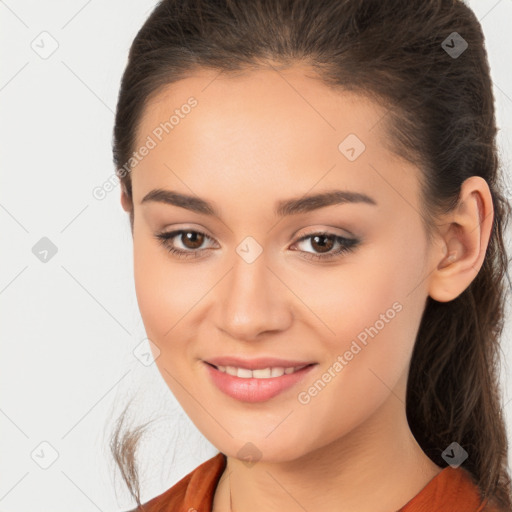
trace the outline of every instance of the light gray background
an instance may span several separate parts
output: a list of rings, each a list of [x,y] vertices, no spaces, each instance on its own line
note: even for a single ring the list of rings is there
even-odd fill
[[[134,394],[138,397],[136,424],[162,416],[141,446],[143,501],[159,494],[218,450],[203,438],[173,398],[154,365],[144,366],[131,351],[147,351],[143,326],[137,306],[133,282],[131,237],[128,218],[120,206],[118,186],[101,201],[94,198],[91,191],[112,177],[111,136],[119,83],[132,39],[156,3],[152,0],[73,0],[48,2],[0,0],[0,107],[2,154],[0,198],[1,253],[0,290],[2,356],[0,360],[1,395],[0,412],[0,512],[116,511],[133,505],[118,475],[114,481],[114,466],[109,456],[107,440],[121,406]],[[469,3],[481,21],[485,32],[495,88],[500,149],[505,166],[510,169],[512,150],[512,0],[474,0]],[[506,415],[512,440],[512,387],[510,376],[510,325],[508,321],[503,350],[508,361],[502,372]],[[42,237],[48,237],[59,250],[47,263],[40,262],[31,249]],[[39,44],[43,36],[47,50],[55,39],[58,49],[45,60],[30,46]]]

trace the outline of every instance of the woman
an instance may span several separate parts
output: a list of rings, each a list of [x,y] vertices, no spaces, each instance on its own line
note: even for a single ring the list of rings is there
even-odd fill
[[[500,182],[492,88],[481,27],[472,11],[462,1],[448,0],[162,0],[134,39],[120,89],[114,131],[114,159],[122,187],[121,203],[129,215],[133,237],[135,284],[140,311],[159,371],[189,417],[219,452],[161,495],[149,500],[142,509],[227,512],[342,510],[346,512],[511,510],[510,477],[507,471],[507,440],[496,370],[503,319],[507,258],[502,233],[511,209]],[[113,453],[134,498],[142,511],[134,455],[140,431],[122,433],[122,418],[112,439]]]

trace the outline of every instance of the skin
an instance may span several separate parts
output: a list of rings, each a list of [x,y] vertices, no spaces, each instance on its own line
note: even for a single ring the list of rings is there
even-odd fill
[[[414,497],[442,470],[424,454],[410,431],[405,414],[406,381],[412,352],[427,296],[443,302],[454,299],[468,287],[482,265],[491,230],[493,211],[489,188],[483,179],[473,176],[463,183],[459,208],[439,220],[439,233],[429,246],[419,212],[419,169],[387,149],[383,122],[385,108],[357,94],[332,90],[313,78],[309,68],[297,66],[284,70],[268,69],[227,77],[206,69],[165,88],[147,105],[138,132],[136,147],[192,95],[199,103],[132,171],[134,222],[133,230],[135,287],[140,311],[162,377],[196,426],[213,445],[228,456],[228,463],[215,492],[213,512],[229,512],[229,483],[235,512],[325,511],[366,512],[397,510]],[[243,403],[224,394],[211,383],[203,359],[223,355],[246,357],[271,356],[318,362],[304,381],[266,402]],[[332,189],[350,190],[372,196],[377,206],[360,203],[334,205],[280,219],[272,214],[276,201]],[[298,392],[306,390],[347,350],[359,333],[371,326],[397,302],[403,307],[307,405],[297,401]],[[198,196],[213,203],[221,217],[195,213],[177,206],[140,200],[156,187]],[[356,248],[325,263],[304,258],[323,251],[311,238],[298,242],[301,236],[323,230],[360,241]],[[209,235],[195,246],[179,235],[172,240],[182,250],[207,249],[198,258],[178,259],[155,238],[155,233],[177,229],[197,230]],[[338,149],[338,144],[352,132],[367,146],[355,161],[349,161]],[[255,239],[264,252],[250,265],[235,250],[248,235]],[[236,454],[249,442],[258,448],[261,457],[251,466]],[[124,209],[130,211],[132,204],[123,191],[120,198]]]

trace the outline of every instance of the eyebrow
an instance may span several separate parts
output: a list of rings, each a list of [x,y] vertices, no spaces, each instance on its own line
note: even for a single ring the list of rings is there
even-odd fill
[[[364,204],[377,205],[376,201],[366,194],[355,192],[339,190],[331,190],[326,192],[278,201],[273,214],[280,217],[305,213],[328,206],[349,203],[360,203]],[[154,189],[145,195],[140,203],[153,202],[157,202],[177,206],[201,214],[221,217],[213,205],[207,201],[198,197],[184,194],[169,190],[161,189]]]

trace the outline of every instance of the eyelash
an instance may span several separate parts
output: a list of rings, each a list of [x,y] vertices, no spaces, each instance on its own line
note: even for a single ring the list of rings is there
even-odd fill
[[[345,238],[335,234],[323,231],[319,231],[304,236],[297,240],[294,245],[308,239],[318,236],[324,236],[334,238],[334,241],[340,244],[340,248],[333,252],[327,253],[321,255],[302,251],[310,256],[303,256],[303,259],[319,261],[328,261],[336,258],[355,249],[359,243],[359,240]],[[170,244],[170,241],[177,236],[186,233],[193,233],[201,235],[207,238],[212,239],[208,235],[200,231],[186,230],[178,230],[170,232],[161,232],[156,234],[155,237],[165,248],[168,251],[179,258],[198,258],[197,254],[210,249],[185,250],[177,249]]]

